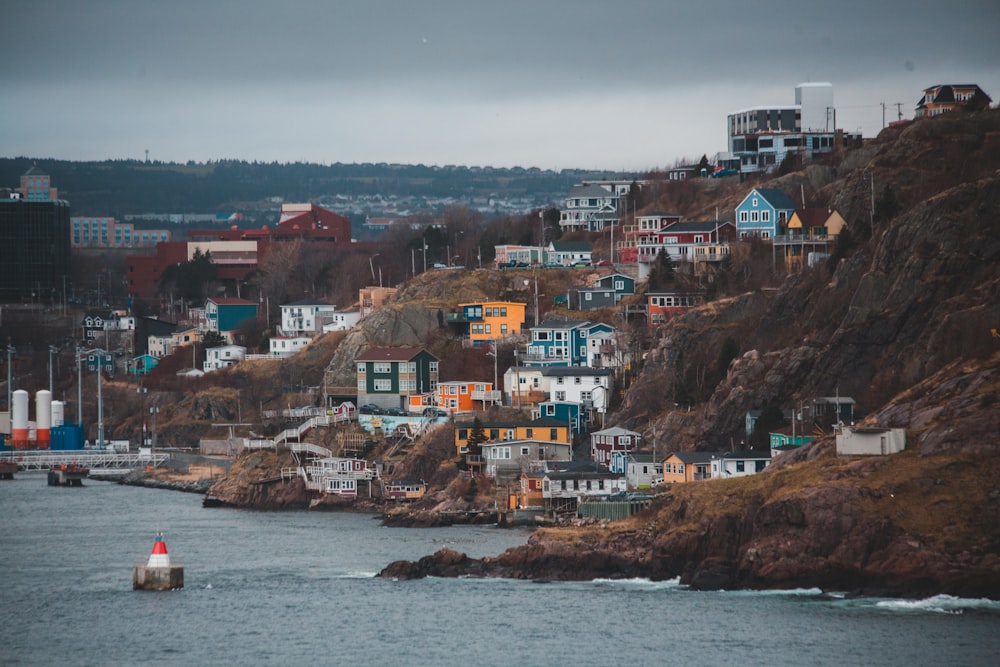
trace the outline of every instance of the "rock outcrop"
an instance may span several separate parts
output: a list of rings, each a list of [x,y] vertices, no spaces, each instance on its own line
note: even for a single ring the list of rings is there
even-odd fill
[[[289,450],[257,450],[244,453],[235,461],[227,476],[209,488],[206,498],[206,505],[272,510],[287,509],[308,509],[318,495],[306,489],[301,478],[281,479],[282,468],[295,468],[297,463]]]

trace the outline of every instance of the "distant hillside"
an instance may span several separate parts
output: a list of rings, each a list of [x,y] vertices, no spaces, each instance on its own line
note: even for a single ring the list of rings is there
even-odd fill
[[[0,163],[0,187],[16,187],[20,177],[34,162],[51,176],[62,197],[71,202],[74,214],[122,216],[143,213],[204,213],[242,211],[259,205],[268,198],[279,197],[287,201],[314,201],[323,196],[381,195],[403,197],[509,197],[520,196],[561,197],[580,179],[609,176],[580,170],[544,171],[537,169],[508,168],[432,167],[420,165],[354,164],[321,165],[297,163],[289,164],[230,161],[179,164],[128,160],[85,162],[22,158],[1,158]]]

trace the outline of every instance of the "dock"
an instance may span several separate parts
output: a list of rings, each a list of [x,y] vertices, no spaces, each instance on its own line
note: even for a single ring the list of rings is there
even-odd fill
[[[58,467],[76,464],[78,466],[90,469],[94,474],[99,473],[102,478],[123,476],[134,469],[147,466],[155,467],[169,459],[169,454],[158,452],[154,454],[143,452],[118,452],[107,450],[16,450],[12,452],[5,452],[1,463],[14,463],[18,471],[48,471]]]
[[[82,481],[89,475],[90,469],[72,463],[51,467],[48,471],[48,486],[82,486]]]

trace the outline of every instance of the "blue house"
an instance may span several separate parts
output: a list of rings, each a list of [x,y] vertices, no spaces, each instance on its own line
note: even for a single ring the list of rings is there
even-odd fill
[[[257,303],[239,298],[219,298],[211,298],[206,301],[205,315],[208,330],[218,332],[231,342],[235,342],[233,335],[246,321],[255,319],[257,314]]]
[[[557,420],[564,423],[568,423],[574,433],[583,433],[586,429],[586,423],[581,414],[582,405],[580,403],[556,401],[546,401],[539,403],[538,408],[537,418],[549,418]]]
[[[757,237],[763,239],[771,239],[783,233],[795,210],[795,203],[781,190],[774,188],[755,188],[746,196],[736,208],[736,229],[739,240]]]
[[[603,323],[593,323],[584,321],[547,319],[530,329],[530,338],[527,348],[527,353],[523,360],[523,365],[528,367],[567,366],[589,366],[594,354],[600,352],[600,346],[613,336],[615,328]]]
[[[150,354],[144,354],[134,358],[130,361],[129,368],[130,373],[135,376],[146,375],[158,365],[160,359]]]
[[[616,301],[620,301],[623,296],[635,294],[635,279],[629,276],[619,273],[613,273],[600,278],[595,282],[598,287],[614,289],[616,297]]]
[[[613,289],[606,287],[594,287],[588,288],[571,289],[567,292],[566,299],[568,308],[572,310],[592,310],[613,307],[616,305],[618,299]]]

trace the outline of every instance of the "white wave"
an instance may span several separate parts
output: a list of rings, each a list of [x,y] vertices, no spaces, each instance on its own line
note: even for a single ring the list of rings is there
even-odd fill
[[[876,602],[875,606],[879,608],[907,612],[921,612],[950,613],[957,614],[967,610],[981,610],[1000,611],[1000,601],[991,600],[986,598],[963,598],[942,594],[918,600],[897,599],[883,600]]]
[[[378,571],[356,571],[341,573],[331,576],[335,579],[371,579],[376,577],[379,573]]]
[[[672,579],[656,581],[645,578],[613,579],[605,578],[599,578],[592,580],[592,583],[606,585],[613,585],[632,588],[638,588],[648,590],[676,589],[681,588],[679,576]]]
[[[779,589],[750,589],[721,591],[730,595],[747,596],[807,596],[811,597],[824,595],[824,591],[817,587],[811,588]]]

